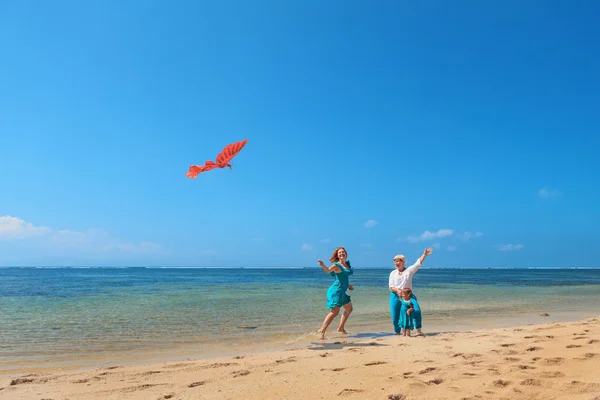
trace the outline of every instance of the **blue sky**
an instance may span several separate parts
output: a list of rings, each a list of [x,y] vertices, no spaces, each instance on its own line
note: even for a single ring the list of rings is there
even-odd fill
[[[73,1],[37,2],[8,0],[0,8],[0,265],[284,266],[316,266],[317,258],[328,259],[334,247],[344,244],[355,267],[389,267],[398,252],[414,260],[427,245],[437,249],[427,262],[431,266],[599,266],[599,194],[600,68],[598,2],[516,1],[490,2],[320,1],[108,1],[91,4]],[[244,139],[250,140],[234,161],[234,169],[214,170],[191,180],[184,176],[189,166],[213,159],[226,144]]]

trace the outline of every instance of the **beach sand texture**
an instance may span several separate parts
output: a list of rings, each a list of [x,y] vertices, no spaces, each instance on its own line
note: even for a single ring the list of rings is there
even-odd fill
[[[233,399],[379,399],[383,400],[442,399],[529,399],[600,400],[600,317],[581,321],[454,333],[442,333],[419,337],[386,336],[373,339],[357,339],[330,332],[326,341],[313,340],[309,346],[285,351],[240,355],[236,357],[169,362],[140,366],[113,365],[94,370],[65,373],[45,373],[5,376],[0,381],[0,398],[13,400],[26,399],[78,400],[93,399]]]

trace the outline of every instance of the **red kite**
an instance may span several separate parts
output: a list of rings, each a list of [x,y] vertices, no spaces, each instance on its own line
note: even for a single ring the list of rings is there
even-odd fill
[[[189,170],[186,174],[187,177],[192,178],[196,178],[199,173],[204,172],[211,170],[215,168],[223,168],[227,167],[232,168],[230,162],[241,150],[244,147],[248,140],[247,139],[242,141],[227,145],[218,155],[216,159],[216,163],[210,160],[205,162],[204,166],[194,165],[190,166]]]

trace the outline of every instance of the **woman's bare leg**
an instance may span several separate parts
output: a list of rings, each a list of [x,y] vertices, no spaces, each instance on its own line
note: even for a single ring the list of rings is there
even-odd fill
[[[323,322],[323,323],[322,327],[317,331],[320,335],[320,339],[324,339],[325,337],[325,332],[328,327],[332,321],[339,313],[339,307],[335,307],[327,314]]]
[[[344,311],[342,314],[339,326],[337,330],[339,332],[343,333],[347,333],[345,330],[345,324],[349,316],[353,309],[352,304],[353,303],[349,303],[342,306],[344,307]]]

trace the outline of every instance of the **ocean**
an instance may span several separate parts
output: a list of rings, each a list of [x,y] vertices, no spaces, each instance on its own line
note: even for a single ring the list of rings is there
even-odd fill
[[[326,291],[334,279],[317,268],[0,268],[0,371],[4,373],[42,366],[95,365],[112,365],[116,362],[131,363],[158,360],[209,357],[302,346],[319,342],[315,333],[326,315]],[[600,269],[430,269],[422,267],[413,278],[413,289],[422,308],[424,333],[447,332],[579,319],[600,314]],[[348,292],[352,299],[354,310],[347,323],[348,337],[361,337],[393,334],[389,311],[388,276],[392,269],[357,268],[349,280],[356,290]],[[341,340],[344,336],[336,332],[339,315],[327,330],[327,340]]]

